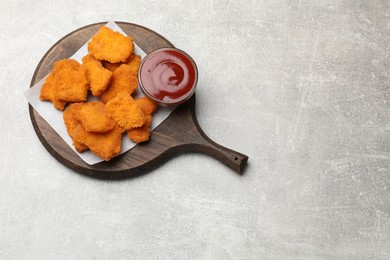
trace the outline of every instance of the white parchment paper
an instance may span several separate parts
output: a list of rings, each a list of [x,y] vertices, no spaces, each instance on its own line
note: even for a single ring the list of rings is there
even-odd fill
[[[24,94],[28,101],[32,106],[50,125],[61,137],[75,152],[82,160],[91,165],[101,162],[104,160],[95,155],[89,150],[82,153],[77,152],[77,151],[72,144],[72,140],[67,131],[63,119],[62,111],[56,109],[51,102],[45,102],[40,100],[39,97],[41,88],[47,76],[46,76],[32,87],[27,90]],[[151,129],[152,130],[164,121],[175,108],[158,107],[156,111],[153,115],[153,119]],[[78,61],[81,63],[82,57],[88,54],[88,49],[87,45],[89,39],[73,56],[69,57]],[[127,151],[136,145],[136,144],[129,139],[126,135],[123,135],[122,140],[122,147],[121,154]],[[111,21],[104,25],[125,35],[126,35],[116,23]],[[146,56],[145,52],[135,44],[135,53],[139,55],[143,58]],[[143,96],[143,92],[138,87],[134,96],[137,98]]]

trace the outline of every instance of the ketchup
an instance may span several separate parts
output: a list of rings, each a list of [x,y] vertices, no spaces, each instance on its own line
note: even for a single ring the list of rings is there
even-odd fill
[[[179,49],[171,48],[163,48],[152,52],[145,57],[140,66],[138,75],[140,86],[145,94],[159,103],[165,105],[177,105],[189,99],[195,91],[198,75],[196,64],[189,55]]]

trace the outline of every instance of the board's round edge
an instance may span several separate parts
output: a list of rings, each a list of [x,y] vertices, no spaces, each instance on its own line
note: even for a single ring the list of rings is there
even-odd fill
[[[115,21],[115,23],[120,24],[127,24],[139,27],[148,31],[156,35],[163,40],[169,45],[173,48],[174,48],[174,45],[168,40],[163,36],[160,34],[151,29],[144,26],[132,23],[120,21]],[[91,24],[91,26],[98,24],[100,23],[94,23],[96,24]]]
[[[69,168],[79,173],[93,178],[104,179],[109,179],[114,180],[140,176],[150,171],[158,166],[150,167],[149,165],[145,164],[135,168],[129,169],[111,171],[105,170],[104,171],[96,169],[90,168],[84,168],[67,159],[63,156],[56,152],[54,148],[47,142],[38,126],[34,113],[34,108],[28,103],[30,117],[33,127],[39,139],[47,151],[57,160]],[[30,88],[35,84],[36,78],[39,70],[42,64],[47,57],[55,47],[68,37],[77,32],[90,27],[98,25],[103,25],[108,22],[99,22],[84,26],[73,31],[67,34],[60,39],[51,46],[40,60],[33,74],[30,84]],[[172,47],[174,47],[174,45],[164,37],[156,32],[146,27],[137,24],[119,21],[115,21],[119,26],[122,24],[126,24],[144,29],[154,34],[165,42]],[[172,152],[168,152],[159,159],[166,161],[172,156]],[[123,154],[118,156],[125,156],[126,153]],[[148,171],[143,171],[143,169],[148,169]],[[56,131],[53,128],[52,131]],[[115,173],[115,175],[111,174]]]

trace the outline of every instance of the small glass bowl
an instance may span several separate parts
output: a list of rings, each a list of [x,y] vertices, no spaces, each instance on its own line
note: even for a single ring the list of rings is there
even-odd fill
[[[175,48],[160,48],[149,53],[142,61],[139,68],[138,75],[138,82],[140,87],[144,94],[156,102],[160,105],[165,106],[176,106],[183,103],[189,99],[194,93],[197,85],[198,77],[198,70],[196,64],[192,58],[185,52],[179,49]],[[166,99],[165,98],[161,99],[153,95],[148,89],[155,88],[154,86],[145,85],[142,79],[144,70],[147,70],[149,65],[156,59],[160,60],[162,58],[158,59],[158,56],[168,55],[167,53],[178,55],[178,57],[185,59],[185,64],[191,66],[190,70],[183,70],[186,71],[193,71],[194,75],[191,76],[194,82],[189,82],[188,86],[190,86],[188,90],[183,94],[174,98],[170,98]],[[173,60],[168,60],[171,62]]]

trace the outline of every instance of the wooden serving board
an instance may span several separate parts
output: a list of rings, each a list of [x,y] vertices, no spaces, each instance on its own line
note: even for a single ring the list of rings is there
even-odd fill
[[[208,138],[201,129],[197,121],[195,113],[195,95],[189,100],[180,106],[161,124],[152,132],[150,140],[146,143],[137,145],[125,153],[112,159],[108,162],[103,162],[93,165],[89,165],[83,161],[30,105],[29,110],[32,123],[40,140],[45,147],[55,158],[68,167],[80,173],[93,177],[107,179],[117,179],[135,176],[146,173],[159,166],[174,156],[186,152],[200,152],[214,157],[240,174],[248,160],[248,156],[229,149],[217,144]],[[105,22],[86,26],[70,33],[58,41],[43,57],[37,67],[33,76],[30,87],[40,80],[50,72],[54,62],[71,56],[103,26]],[[136,44],[147,53],[162,47],[174,47],[169,41],[154,31],[138,25],[124,22],[116,22],[125,33],[132,36]]]

